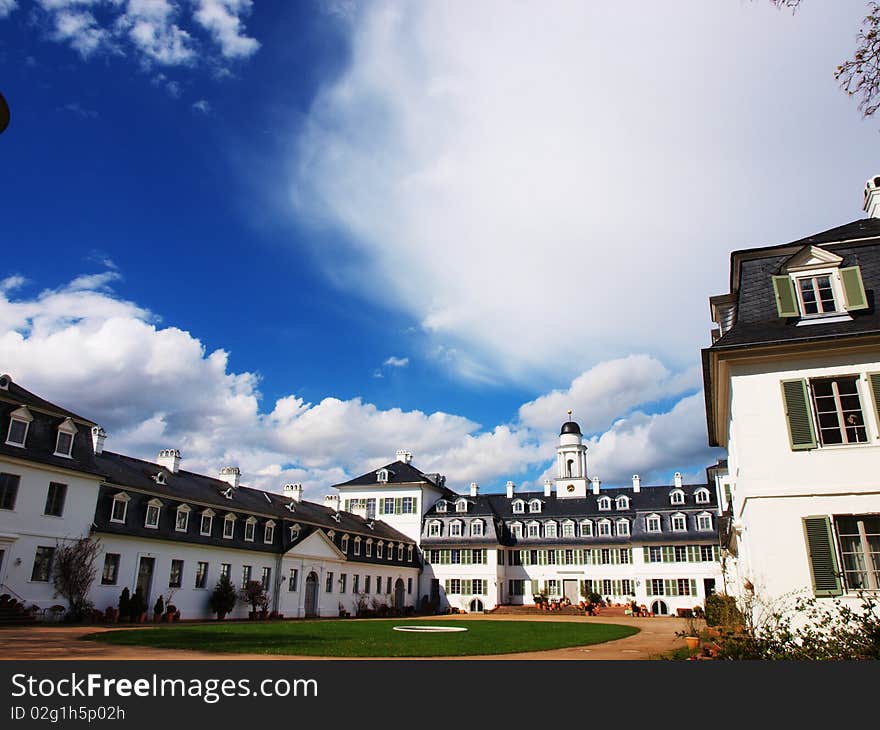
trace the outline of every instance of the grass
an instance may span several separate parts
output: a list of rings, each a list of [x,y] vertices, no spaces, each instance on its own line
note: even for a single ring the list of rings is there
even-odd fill
[[[151,648],[188,649],[216,652],[347,657],[408,657],[459,656],[537,651],[593,644],[624,638],[638,632],[637,628],[618,625],[571,622],[507,621],[484,620],[459,622],[443,620],[440,625],[465,627],[468,631],[442,634],[421,634],[393,631],[394,626],[418,625],[420,621],[403,619],[381,620],[364,620],[194,624],[106,632],[88,635],[84,639],[122,646],[146,646]]]

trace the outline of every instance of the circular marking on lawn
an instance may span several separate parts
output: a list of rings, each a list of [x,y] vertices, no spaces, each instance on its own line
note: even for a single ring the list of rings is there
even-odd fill
[[[392,630],[405,632],[424,633],[440,633],[463,632],[468,631],[468,628],[448,626],[395,626]]]

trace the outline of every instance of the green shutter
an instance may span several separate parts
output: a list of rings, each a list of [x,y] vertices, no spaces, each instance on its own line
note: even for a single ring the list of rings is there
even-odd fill
[[[793,284],[789,276],[786,275],[782,276],[772,276],[777,309],[779,317],[794,317],[799,316],[798,306]]]
[[[859,267],[854,265],[853,267],[841,268],[839,272],[844,292],[846,303],[846,311],[852,311],[866,309],[868,308],[868,303]]]
[[[806,381],[802,379],[786,380],[781,382],[785,412],[790,440],[792,450],[804,450],[816,448],[817,444]]]
[[[397,515],[402,514],[402,498],[394,498],[394,514]]]
[[[691,578],[690,583],[691,595],[696,597],[697,593],[696,580]]]
[[[539,591],[538,590],[538,581],[536,580],[531,580],[531,590],[533,595],[537,595]]]
[[[818,597],[840,596],[842,592],[829,517],[824,517],[803,518],[804,531],[807,544],[810,569],[814,593]]]
[[[868,373],[867,377],[873,398],[875,412],[877,419],[877,425],[880,429],[880,373]]]

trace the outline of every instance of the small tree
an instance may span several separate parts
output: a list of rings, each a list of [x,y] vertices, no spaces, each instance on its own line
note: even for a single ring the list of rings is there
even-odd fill
[[[96,562],[100,547],[100,540],[84,537],[72,542],[59,543],[56,548],[53,563],[53,581],[56,592],[68,601],[68,612],[66,618],[70,621],[81,621],[94,607],[88,596],[97,574]]]
[[[268,597],[260,581],[248,581],[244,587],[240,592],[240,597],[242,601],[251,604],[252,612],[256,613],[268,605]]]
[[[153,607],[154,617],[155,620],[160,620],[165,611],[165,602],[163,596],[160,595],[157,600]]]
[[[209,605],[212,611],[217,614],[218,619],[222,620],[234,608],[237,601],[237,592],[228,577],[222,574],[213,591],[209,600]]]
[[[125,587],[121,593],[118,604],[118,616],[120,621],[127,621],[130,617],[131,611],[130,607],[131,597],[129,588]]]
[[[129,607],[130,617],[132,621],[139,621],[142,614],[146,613],[147,607],[146,600],[140,587],[137,587],[130,600]]]

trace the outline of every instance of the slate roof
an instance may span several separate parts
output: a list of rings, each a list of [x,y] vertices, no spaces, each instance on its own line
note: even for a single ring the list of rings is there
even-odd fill
[[[375,487],[380,484],[396,485],[405,484],[425,484],[441,490],[445,494],[452,498],[459,496],[445,485],[445,477],[438,474],[428,474],[421,471],[410,464],[398,460],[370,472],[365,473],[346,482],[332,485],[336,488],[341,488],[357,486],[364,486]],[[389,473],[388,482],[377,482],[377,472],[383,469],[387,469]]]

